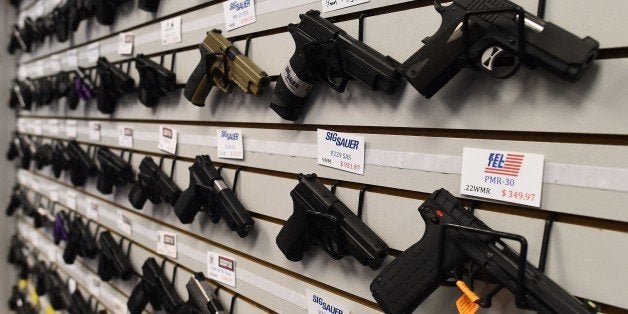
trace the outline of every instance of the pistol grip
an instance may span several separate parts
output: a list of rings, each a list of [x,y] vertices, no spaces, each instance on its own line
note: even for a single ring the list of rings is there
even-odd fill
[[[144,282],[142,281],[136,285],[128,299],[127,304],[127,308],[131,314],[141,314],[144,310],[149,301],[149,297],[147,291],[145,291]]]
[[[103,194],[107,195],[112,193],[113,191],[113,186],[112,184],[105,174],[101,172],[99,172],[97,178],[97,190]]]
[[[114,277],[115,270],[112,266],[112,261],[103,254],[100,254],[99,262],[97,268],[97,272],[101,280],[106,282],[110,280]]]
[[[295,207],[295,212],[286,222],[278,234],[276,240],[278,246],[288,260],[295,262],[299,261],[303,258],[303,254],[309,247],[306,231],[307,221],[307,216],[306,212],[298,213]]]
[[[196,214],[198,211],[195,200],[196,196],[195,189],[196,191],[195,184],[191,184],[190,187],[181,193],[174,207],[175,213],[179,219],[183,224],[188,224],[193,222]]]
[[[107,89],[106,91],[104,86],[98,91],[97,96],[97,110],[104,114],[112,114],[115,110],[115,106],[117,99],[114,98],[109,95]],[[105,85],[103,84],[101,83],[101,85]]]
[[[205,106],[205,101],[213,85],[212,81],[208,74],[208,65],[210,64],[207,59],[212,59],[207,56],[208,52],[205,51],[201,43],[201,60],[188,79],[184,89],[184,96],[195,105],[201,107]]]
[[[142,187],[141,181],[137,181],[132,187],[128,195],[129,202],[130,202],[135,209],[141,210],[144,206],[148,198]]]

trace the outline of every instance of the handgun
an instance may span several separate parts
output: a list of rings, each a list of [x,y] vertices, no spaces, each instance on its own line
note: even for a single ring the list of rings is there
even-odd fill
[[[72,81],[72,87],[68,93],[67,104],[68,108],[72,110],[76,109],[78,105],[80,100],[86,101],[95,97],[96,95],[96,90],[90,76],[86,73],[84,68],[79,67],[74,73]]]
[[[20,161],[19,163],[21,168],[25,169],[29,169],[33,156],[36,152],[36,147],[32,140],[27,135],[15,134],[11,143],[10,144],[10,148],[7,154],[7,159],[12,160],[18,157]]]
[[[30,110],[32,105],[33,99],[33,87],[30,81],[26,80],[23,81],[15,79],[11,81],[12,83],[9,100],[9,108],[15,109]]]
[[[79,143],[72,139],[66,146],[67,152],[70,159],[69,167],[71,183],[75,186],[84,186],[88,176],[93,177],[98,175],[98,168],[95,163],[82,148]]]
[[[104,231],[99,235],[100,254],[98,266],[98,274],[101,280],[108,281],[114,278],[119,278],[125,281],[130,279],[133,275],[134,271],[128,256],[122,251],[120,244],[115,241],[109,231]]]
[[[481,234],[473,230],[488,231],[492,230],[463,207],[460,201],[443,188],[432,193],[428,199],[420,206],[418,210],[426,225],[425,233],[421,239],[401,254],[383,269],[372,282],[370,288],[376,301],[380,304],[386,313],[410,313],[444,282],[449,278],[448,273],[469,261],[473,262],[495,278],[496,282],[513,292],[517,290],[519,254],[494,235]],[[588,309],[574,297],[564,290],[530,263],[526,263],[523,281],[522,304],[516,305],[544,313],[591,313]],[[445,227],[452,225],[462,226],[458,228]]]
[[[362,42],[350,36],[346,32],[320,16],[320,11],[312,10],[299,16],[301,20],[299,24],[288,24],[288,30],[295,41],[296,49],[289,62],[284,68],[275,86],[270,106],[278,115],[287,120],[297,120],[301,114],[302,108],[313,85],[317,82],[321,82],[338,92],[343,92],[349,79],[355,79],[373,90],[381,90],[388,94],[392,94],[401,81],[401,76],[397,69],[399,62],[388,56],[383,55]]]
[[[279,248],[288,259],[295,262],[301,260],[305,251],[311,246],[320,246],[328,255],[337,260],[350,254],[363,265],[375,270],[379,268],[388,254],[389,246],[330,191],[318,180],[316,174],[298,174],[299,184],[290,192],[294,205],[294,211],[277,235],[276,242]]]
[[[35,228],[48,227],[53,225],[55,221],[55,218],[49,210],[45,208],[41,204],[35,208],[35,212],[33,217],[34,219],[33,223]]]
[[[26,255],[25,250],[26,248],[23,241],[16,235],[13,235],[10,242],[7,259],[9,263],[19,267],[19,271],[18,276],[21,279],[27,279],[31,271]]]
[[[99,57],[97,64],[97,72],[100,79],[100,83],[97,94],[97,108],[101,113],[110,114],[115,111],[117,100],[124,94],[133,91],[135,82],[133,78],[111,63],[104,57]]]
[[[11,27],[10,36],[8,50],[9,54],[13,55],[18,49],[20,49],[25,52],[31,52],[32,40],[30,34],[21,29],[15,24]]]
[[[163,200],[173,206],[174,206],[181,193],[180,189],[172,179],[155,163],[151,157],[145,157],[140,164],[138,176],[137,180],[130,190],[128,196],[130,202],[135,209],[142,209],[147,199],[154,204],[159,204]]]
[[[58,311],[61,310],[69,309],[72,303],[72,297],[65,283],[62,279],[58,273],[56,269],[49,269],[48,273],[49,281],[50,286],[48,290],[48,298],[49,302],[53,309]]]
[[[91,308],[89,303],[87,301],[83,296],[79,289],[75,289],[73,293],[72,294],[72,303],[70,309],[67,311],[71,314],[83,314],[96,313]]]
[[[160,2],[160,0],[139,0],[138,3],[138,8],[145,11],[150,12],[156,12],[158,9]]]
[[[434,6],[443,19],[440,27],[434,35],[423,40],[426,44],[401,65],[399,69],[409,83],[427,98],[431,97],[464,68],[484,71],[498,78],[507,78],[515,74],[521,64],[532,69],[540,66],[564,80],[575,82],[593,62],[597,55],[599,43],[590,37],[582,39],[559,27],[525,11],[519,6],[507,0],[454,0],[451,5],[445,6],[441,4],[442,0],[436,0]]]
[[[205,211],[210,217],[213,223],[217,223],[221,217],[223,218],[232,231],[236,231],[240,237],[245,238],[254,225],[254,221],[249,213],[236,196],[234,192],[226,185],[221,176],[208,155],[197,155],[193,165],[189,167],[190,175],[190,185],[181,195],[175,206],[175,213],[182,223],[187,224],[192,222],[195,216],[198,211]]]
[[[142,54],[138,54],[135,59],[135,64],[140,76],[138,91],[138,96],[141,103],[148,107],[155,107],[159,102],[159,98],[176,89],[176,74],[169,70]]]
[[[33,160],[35,161],[35,165],[38,170],[41,170],[42,168],[51,164],[53,159],[53,148],[51,144],[47,143],[39,143],[36,146],[36,150],[33,156]]]
[[[53,242],[56,246],[62,241],[69,241],[69,232],[66,227],[66,221],[69,221],[69,215],[63,210],[61,210],[56,213],[55,217],[55,221],[53,227]]]
[[[24,214],[30,217],[34,217],[36,215],[37,211],[36,207],[32,203],[28,198],[25,191],[19,187],[20,186],[15,185],[12,192],[11,199],[5,211],[6,216],[11,216],[15,213],[17,209],[22,208]]]
[[[38,314],[39,312],[30,302],[29,298],[27,296],[27,291],[20,290],[18,286],[14,285],[12,288],[12,293],[8,300],[8,306],[12,311],[16,311],[19,314]]]
[[[113,153],[106,147],[100,146],[97,151],[97,159],[100,167],[97,178],[97,190],[104,194],[111,194],[113,191],[113,186],[121,187],[126,185],[126,184],[134,181],[134,174],[131,165],[119,156]]]
[[[96,10],[95,14],[98,22],[103,25],[111,25],[115,22],[116,12],[117,8],[129,0],[96,0]]]
[[[49,270],[45,263],[40,260],[35,262],[32,268],[32,276],[31,278],[34,282],[35,290],[38,296],[41,296],[46,294],[49,288],[50,284],[48,281],[48,277],[47,273]]]
[[[162,308],[168,313],[176,313],[184,304],[180,297],[153,257],[149,257],[144,263],[142,267],[143,274],[142,279],[133,290],[127,303],[127,307],[131,314],[139,314],[143,312],[147,304],[150,302],[154,310],[158,310]]]
[[[64,262],[67,264],[73,264],[77,255],[88,259],[92,259],[96,257],[99,251],[96,242],[96,240],[89,229],[86,224],[84,224],[80,217],[74,217],[73,221],[66,218],[65,222],[68,233],[68,239],[63,255]]]
[[[257,96],[261,95],[264,86],[268,85],[269,79],[266,73],[262,70],[246,56],[242,54],[239,50],[222,35],[220,30],[215,29],[208,32],[206,37],[199,47],[201,58],[199,63],[187,81],[184,91],[184,96],[195,105],[201,107],[205,105],[205,100],[214,85],[227,94],[231,93],[234,85],[238,85],[245,93],[250,93]]]
[[[68,170],[70,167],[71,159],[67,149],[60,141],[55,141],[53,144],[53,156],[51,164],[51,168],[56,179],[60,177],[62,171]]]
[[[198,272],[192,276],[186,285],[186,290],[188,291],[189,297],[184,308],[181,309],[180,314],[190,313],[197,314],[226,314],[224,308],[217,297],[215,293],[217,287],[209,283],[202,272]]]

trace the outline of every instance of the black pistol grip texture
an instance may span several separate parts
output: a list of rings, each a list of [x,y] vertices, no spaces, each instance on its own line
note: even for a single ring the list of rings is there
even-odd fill
[[[211,81],[207,74],[205,61],[203,60],[204,56],[204,52],[201,52],[201,60],[188,79],[184,89],[184,95],[186,99],[187,99],[195,105],[201,107],[205,106],[205,101],[211,89],[212,85]]]

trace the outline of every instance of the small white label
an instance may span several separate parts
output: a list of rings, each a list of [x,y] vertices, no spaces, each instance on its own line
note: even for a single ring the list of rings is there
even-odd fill
[[[91,199],[89,199],[87,203],[86,212],[86,216],[91,219],[96,220],[98,220],[98,218],[99,204],[95,201]]]
[[[369,0],[321,0],[322,4],[322,11],[324,12],[328,12],[348,7],[352,6],[369,2]]]
[[[181,34],[181,21],[182,21],[180,16],[174,18],[166,20],[161,22],[161,39],[162,45],[166,45],[181,42],[182,39]]]
[[[133,148],[133,129],[129,127],[122,126],[118,126],[118,142],[119,146],[129,148]]]
[[[286,86],[291,92],[293,94],[299,97],[306,97],[311,89],[313,85],[309,83],[305,82],[298,77],[289,63],[288,63],[280,74],[281,78]]]
[[[117,224],[118,229],[127,234],[130,236],[132,235],[132,224],[131,219],[127,216],[126,216],[122,210],[118,209],[117,213],[118,217]]]
[[[91,44],[90,43],[87,47],[87,60],[89,64],[93,64],[97,62],[100,57],[100,45],[99,41]]]
[[[544,161],[544,155],[526,153],[469,148],[464,147],[460,193],[484,198],[536,207],[540,207]]]
[[[38,120],[34,121],[34,124],[32,124],[33,133],[37,135],[42,135],[43,133],[42,121],[41,120]]]
[[[173,232],[161,231],[156,232],[158,236],[157,243],[157,253],[171,257],[177,259],[177,234]]]
[[[72,278],[68,278],[68,291],[69,289],[70,293],[74,293],[75,289],[76,291],[76,285],[77,287],[76,281]]]
[[[349,314],[350,312],[346,304],[340,302],[336,300],[325,295],[322,295],[318,292],[306,288],[307,313],[312,314]]]
[[[158,149],[174,154],[176,153],[178,137],[178,133],[177,130],[170,127],[166,127],[160,124],[159,129],[159,134]]]
[[[65,205],[69,208],[73,210],[76,210],[77,202],[77,194],[76,192],[71,190],[67,190],[65,196],[66,200],[66,204]]]
[[[230,257],[224,256],[207,250],[207,270],[208,278],[228,285],[234,287],[236,286],[236,273],[235,275],[236,267],[236,263],[234,259]]]
[[[44,60],[40,60],[35,62],[34,75],[38,77],[40,76],[44,76],[45,74],[45,64]]]
[[[67,120],[66,123],[66,136],[71,139],[76,139],[78,135],[78,131],[77,122],[76,120]]]
[[[88,285],[88,292],[96,297],[100,297],[101,280],[98,276],[89,274],[87,277]]]
[[[244,159],[243,152],[243,144],[242,133],[240,129],[217,129],[217,153],[219,158],[234,159]]]
[[[72,49],[67,51],[66,51],[62,59],[63,66],[68,69],[74,69],[78,67],[78,50],[76,49]]]
[[[228,31],[256,22],[256,16],[255,11],[254,0],[228,0],[223,3],[223,7],[225,20],[225,26],[227,31]]]
[[[47,62],[48,70],[51,73],[56,73],[60,71],[61,71],[61,67],[60,56],[58,55],[52,55]]]
[[[123,55],[128,55],[132,54],[133,50],[134,38],[134,34],[129,32],[125,33],[120,33],[119,36],[118,54]]]
[[[48,130],[49,134],[54,135],[58,135],[59,133],[59,120],[57,119],[51,119],[49,120],[48,121]]]
[[[348,133],[343,133],[321,129],[317,130],[318,139],[317,143],[318,157],[318,164],[338,169],[345,171],[362,175],[364,174],[364,154],[365,148],[364,137]]]
[[[89,131],[89,139],[92,141],[100,141],[101,139],[101,124],[97,122],[91,121],[88,123]]]

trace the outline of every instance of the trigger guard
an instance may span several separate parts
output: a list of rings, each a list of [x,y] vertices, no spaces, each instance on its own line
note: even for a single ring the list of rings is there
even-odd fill
[[[521,66],[521,61],[517,56],[510,53],[503,48],[496,45],[492,45],[483,50],[475,66],[488,74],[496,78],[501,79],[506,79],[511,77],[518,71]],[[511,54],[513,58],[515,58],[516,62],[510,71],[500,75],[494,71],[495,62],[501,54]]]

